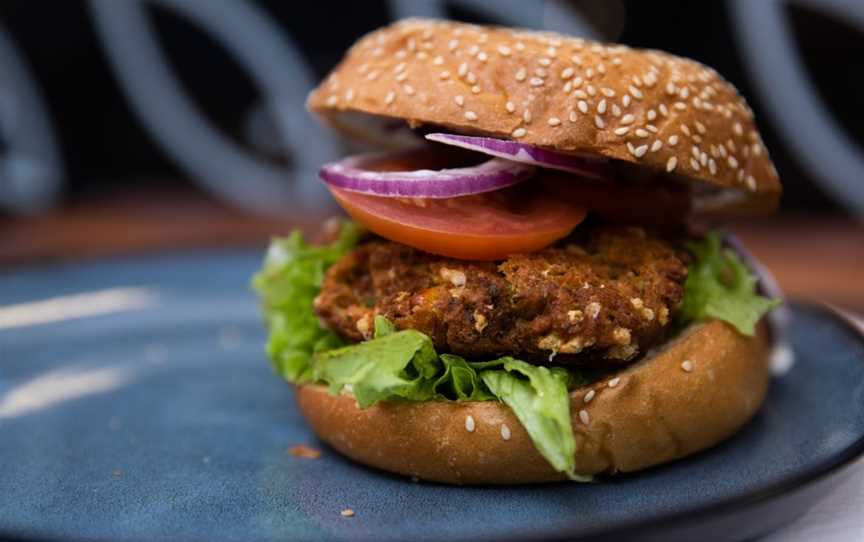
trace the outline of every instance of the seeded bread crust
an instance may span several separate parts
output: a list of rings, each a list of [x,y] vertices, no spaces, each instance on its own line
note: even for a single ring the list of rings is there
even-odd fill
[[[571,393],[571,417],[577,444],[576,471],[583,474],[630,472],[678,459],[712,446],[729,437],[754,415],[765,398],[769,377],[769,336],[763,324],[755,337],[745,337],[723,322],[715,321],[691,328],[664,350],[608,378]],[[507,406],[497,402],[389,402],[361,410],[350,394],[332,396],[321,386],[299,385],[296,395],[299,407],[317,436],[348,457],[373,467],[426,480],[458,484],[518,484],[564,480],[538,453],[529,437]]]
[[[423,19],[408,19],[370,33],[354,44],[342,61],[309,97],[307,107],[335,126],[344,128],[340,113],[362,113],[405,120],[413,127],[429,123],[453,132],[511,138],[529,144],[570,152],[595,154],[702,181],[724,189],[736,188],[743,197],[732,201],[740,210],[767,211],[775,209],[781,189],[777,174],[755,125],[753,112],[731,84],[703,64],[655,50],[638,50],[554,34]]]

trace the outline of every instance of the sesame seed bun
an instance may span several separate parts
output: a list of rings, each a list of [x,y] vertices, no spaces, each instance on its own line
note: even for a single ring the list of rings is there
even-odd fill
[[[753,416],[764,399],[769,379],[769,333],[762,323],[755,337],[745,337],[723,322],[716,321],[693,326],[659,352],[595,384],[570,392],[572,423],[577,444],[576,471],[582,474],[630,472],[678,459],[713,446],[731,435]],[[460,484],[517,484],[564,480],[537,452],[529,436],[507,406],[497,402],[386,402],[361,410],[350,394],[331,396],[323,386],[300,385],[296,394],[299,407],[318,437],[343,454],[369,466],[430,481]]]
[[[765,212],[775,209],[781,190],[779,179],[755,125],[753,112],[734,87],[710,68],[696,62],[659,51],[632,49],[549,33],[410,18],[368,34],[352,46],[344,59],[309,97],[308,108],[336,127],[352,133],[358,114],[405,120],[412,127],[432,125],[447,131],[504,138],[561,151],[605,156],[698,183],[700,193],[712,186],[722,189],[722,197],[707,198],[694,206],[706,211]]]

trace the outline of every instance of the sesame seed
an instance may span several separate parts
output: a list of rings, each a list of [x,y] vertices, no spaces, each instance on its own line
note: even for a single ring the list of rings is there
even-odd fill
[[[600,114],[605,114],[606,110],[607,103],[605,99],[603,99],[598,103],[597,108],[597,112]]]
[[[405,72],[400,72],[394,79],[398,82],[402,82],[406,80],[408,76],[409,75]]]
[[[534,77],[529,80],[530,85],[535,87],[542,86],[544,83],[543,79],[542,79],[538,77]]]
[[[728,165],[733,169],[737,169],[738,165],[738,161],[737,160],[734,156],[730,155],[729,154],[727,161]]]
[[[614,388],[618,385],[620,381],[620,377],[615,377],[608,382],[608,387],[610,388]]]
[[[510,440],[511,436],[511,431],[509,427],[505,424],[502,424],[500,429],[500,433],[503,440],[508,441]]]
[[[588,105],[586,101],[584,100],[580,100],[577,104],[578,110],[584,114],[588,113]]]
[[[560,75],[561,79],[567,79],[571,78],[574,74],[574,69],[571,67],[570,67],[563,69]]]
[[[571,110],[570,109],[568,116],[569,121],[573,123],[575,123],[577,120],[577,115],[575,111]]]
[[[606,87],[602,87],[600,90],[603,95],[610,98],[615,96],[615,92],[613,89]]]
[[[473,111],[469,110],[464,113],[464,116],[467,120],[472,121],[476,121],[478,118],[477,114]]]
[[[535,75],[541,78],[545,78],[548,74],[547,71],[543,68],[539,68],[539,67],[534,70]]]
[[[636,99],[642,99],[643,95],[641,91],[631,84],[628,88],[629,93]]]
[[[586,86],[586,90],[589,96],[593,96],[592,97],[596,95],[596,91],[595,87],[589,84],[589,85]]]
[[[658,133],[658,130],[656,126],[652,124],[647,124],[645,127],[649,132],[654,133]]]
[[[602,129],[606,126],[603,120],[600,115],[596,115],[594,117],[594,121],[595,125],[598,129]]]
[[[479,51],[479,47],[476,45],[472,45],[469,49],[468,51],[469,55],[473,56],[477,55]]]
[[[527,76],[527,73],[524,67],[518,69],[515,75],[515,79],[519,82],[521,82],[525,80]]]
[[[614,65],[618,66],[622,64],[622,59],[619,57],[614,57],[612,60],[613,65]]]
[[[685,99],[688,97],[689,93],[689,88],[685,86],[680,89],[679,94],[679,95],[681,99]]]
[[[532,119],[532,115],[530,111],[526,109],[523,113],[522,117],[525,123],[530,123]]]
[[[597,72],[600,74],[604,74],[606,73],[606,69],[604,64],[602,63],[601,63],[597,65]]]
[[[696,159],[692,158],[690,160],[691,167],[695,170],[698,171],[700,168],[699,162]]]
[[[578,88],[579,87],[583,84],[583,79],[580,77],[575,77],[572,81],[573,86]]]
[[[638,158],[642,157],[646,153],[648,149],[648,145],[643,145],[636,147],[632,145],[632,144],[628,142],[628,149],[632,155]]]
[[[444,62],[444,60],[442,56],[438,55],[433,60],[433,65],[439,66],[443,64]]]
[[[465,419],[464,426],[465,424],[465,429],[469,432],[474,432],[475,430],[475,421],[473,417],[474,416],[468,415]]]
[[[325,102],[327,106],[334,106],[337,104],[338,100],[337,96],[333,95],[332,95],[327,98],[326,102]]]
[[[664,117],[668,116],[668,109],[665,104],[663,104],[661,103],[658,107],[658,108],[660,112]]]
[[[571,92],[572,88],[572,83],[571,81],[567,81],[563,87],[563,90],[565,94],[569,94]]]
[[[652,145],[650,150],[653,152],[657,152],[658,151],[662,148],[663,144],[661,140],[657,139]]]
[[[687,107],[685,103],[680,101],[674,103],[673,106],[675,109],[679,110],[684,111]]]
[[[712,175],[715,175],[717,172],[717,168],[715,160],[712,158],[708,160],[708,162],[709,170]]]
[[[372,71],[366,76],[367,80],[372,81],[376,80],[379,74],[379,72],[377,71]]]
[[[702,151],[699,158],[700,163],[702,167],[703,167],[707,166],[708,158],[707,153],[703,151]]]
[[[650,135],[648,131],[644,129],[641,128],[637,128],[634,133],[638,137],[642,138],[646,138]]]
[[[614,131],[613,130],[614,134],[619,135],[619,136],[624,135],[630,130],[630,126],[624,126],[616,128]]]
[[[340,514],[343,517],[352,517],[356,514],[355,513],[352,508],[346,508],[341,511]]]
[[[520,51],[521,51],[525,49],[525,47],[524,43],[520,42],[518,42],[515,44],[515,48]]]
[[[538,63],[542,66],[546,66],[547,67],[552,64],[551,63],[551,59],[545,57],[538,59]]]
[[[448,48],[451,52],[457,48],[459,44],[459,40],[455,39],[453,39],[448,42]]]
[[[625,94],[622,99],[622,103],[624,107],[628,107],[630,105],[631,101],[631,97],[629,94]]]
[[[667,172],[671,172],[676,168],[677,164],[677,157],[675,156],[671,156],[667,162],[666,166],[666,170]]]
[[[586,79],[590,79],[593,78],[594,74],[594,72],[593,68],[589,68],[585,71],[585,75]]]
[[[746,179],[746,183],[748,188],[752,191],[756,191],[756,181],[753,175],[748,175]]]
[[[668,82],[665,89],[667,94],[670,95],[674,95],[676,92],[676,88],[674,84],[670,81],[671,82]]]
[[[473,85],[475,86],[472,86],[471,91],[473,94],[478,94],[481,92],[481,88],[477,85]]]
[[[588,403],[590,403],[593,398],[594,398],[596,394],[595,390],[592,389],[587,392],[583,397],[583,402],[587,404]]]
[[[408,95],[410,96],[414,94],[415,92],[414,88],[410,85],[405,85],[403,88],[404,92]]]
[[[476,77],[474,73],[472,72],[468,72],[465,79],[468,83],[472,85],[476,83]]]
[[[464,106],[465,101],[464,96],[460,95],[458,95],[454,97],[454,99],[455,103],[460,107]]]
[[[557,50],[554,46],[550,46],[546,51],[547,55],[553,57],[557,55]]]
[[[697,129],[698,132],[703,135],[707,132],[706,127],[701,122],[697,121],[695,121],[695,125]]]
[[[681,364],[681,368],[686,372],[692,372],[693,368],[693,363],[689,360],[684,360]]]
[[[558,126],[561,124],[561,120],[559,118],[555,117],[551,117],[547,121],[549,125],[553,127]]]
[[[485,62],[488,60],[488,56],[485,52],[481,51],[477,56],[477,59],[481,62]]]
[[[733,129],[734,133],[738,136],[742,136],[743,134],[743,128],[740,122],[737,122],[733,124]]]
[[[677,145],[679,139],[679,135],[670,135],[667,141],[669,145],[673,147]]]
[[[385,104],[389,105],[393,103],[396,97],[396,93],[393,91],[389,91],[385,97]]]
[[[621,124],[625,125],[633,123],[635,119],[634,115],[628,113],[621,117]]]
[[[579,411],[579,416],[580,420],[583,424],[588,425],[590,422],[590,417],[588,412],[584,409],[583,409]]]
[[[516,128],[512,133],[511,135],[515,138],[520,138],[525,136],[527,132],[524,128]]]
[[[505,109],[510,113],[511,113],[515,112],[516,108],[515,104],[511,101],[507,101],[505,105]]]
[[[584,100],[588,98],[588,95],[582,90],[576,90],[573,92],[573,96]]]
[[[577,65],[577,66],[581,66],[582,62],[581,57],[578,56],[578,55],[575,55],[571,56],[571,62]]]
[[[613,103],[611,109],[613,116],[618,117],[620,117],[622,112],[621,111],[620,107],[616,104]]]
[[[504,45],[500,45],[498,48],[498,52],[503,56],[506,56],[504,57],[510,56],[511,52],[510,48]]]
[[[450,72],[445,70],[439,73],[439,78],[443,80],[445,80],[449,78],[450,76]]]

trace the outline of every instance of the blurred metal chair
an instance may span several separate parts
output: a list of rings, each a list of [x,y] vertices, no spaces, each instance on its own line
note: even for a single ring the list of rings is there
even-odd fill
[[[839,202],[860,216],[864,216],[864,153],[845,132],[821,100],[796,47],[786,12],[788,4],[795,3],[832,14],[859,27],[864,33],[864,1],[855,0],[730,0],[733,28],[741,45],[740,49],[749,75],[755,83],[762,105],[789,149],[799,162],[834,195]]]
[[[152,0],[201,27],[224,45],[240,62],[266,97],[266,108],[275,120],[282,150],[292,158],[293,167],[281,166],[256,157],[221,133],[205,118],[174,77],[158,44],[146,13],[145,0],[92,0],[90,6],[108,57],[135,111],[161,147],[202,186],[235,204],[258,211],[281,213],[287,208],[320,207],[325,200],[325,192],[316,181],[318,166],[340,154],[336,140],[304,111],[305,97],[316,81],[302,56],[274,22],[251,3],[238,0],[210,0],[203,2],[188,0]]]
[[[42,210],[50,206],[60,194],[63,168],[59,150],[53,134],[51,123],[43,105],[39,90],[32,78],[26,65],[4,30],[0,28],[0,128],[0,201],[0,207],[12,211],[26,213]]]

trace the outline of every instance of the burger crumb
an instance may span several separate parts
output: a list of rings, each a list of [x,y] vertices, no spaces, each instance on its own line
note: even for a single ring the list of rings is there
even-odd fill
[[[351,518],[349,517],[354,517],[355,513],[352,508],[346,508],[341,511],[340,514],[342,517]]]
[[[302,444],[300,445],[293,446],[287,450],[290,455],[294,457],[299,457],[307,459],[318,459],[321,455],[321,451],[317,449]]]

